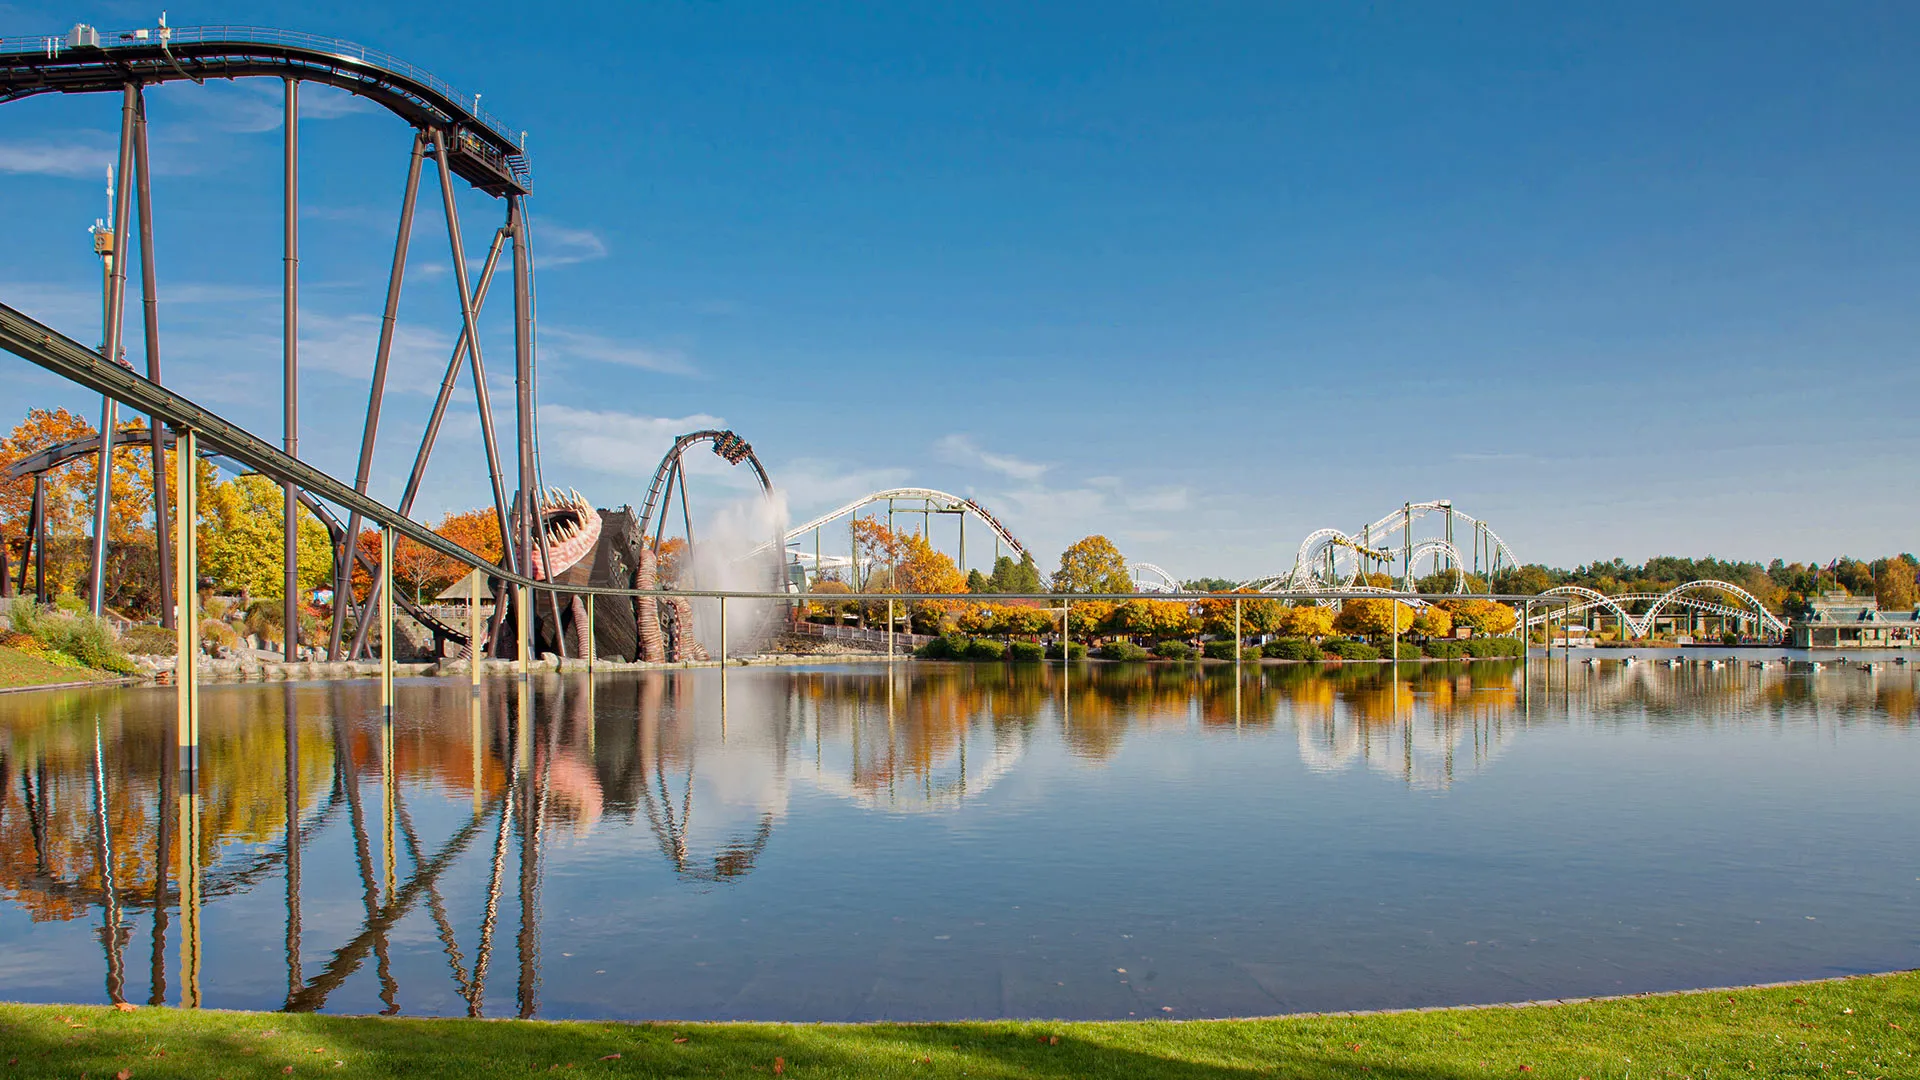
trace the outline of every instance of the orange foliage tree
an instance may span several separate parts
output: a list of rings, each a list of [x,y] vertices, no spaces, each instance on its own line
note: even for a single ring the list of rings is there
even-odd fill
[[[145,440],[136,445],[122,439],[116,442],[112,466],[108,540],[116,546],[139,546],[146,554],[135,567],[120,551],[120,558],[109,563],[108,592],[110,606],[130,589],[146,597],[154,587],[151,477]],[[76,591],[85,578],[91,553],[84,541],[91,533],[91,516],[98,457],[90,453],[44,474],[45,506],[49,539],[48,558],[49,587],[54,593]],[[80,415],[61,409],[31,409],[6,438],[0,440],[0,541],[11,545],[9,563],[22,549],[30,525],[33,485],[32,477],[6,478],[7,467],[48,447],[95,435],[97,429]],[[116,427],[123,433],[141,425],[129,421]]]

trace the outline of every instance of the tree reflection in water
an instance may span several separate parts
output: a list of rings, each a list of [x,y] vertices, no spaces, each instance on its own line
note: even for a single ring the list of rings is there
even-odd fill
[[[1533,724],[1750,725],[1809,715],[1844,723],[1913,724],[1917,709],[1912,675],[1813,678],[1779,669],[1534,664],[1289,666],[1173,665],[976,665],[627,673],[486,682],[404,681],[392,721],[383,719],[369,683],[208,686],[204,693],[197,809],[183,850],[172,692],[161,688],[86,690],[0,698],[0,892],[15,913],[41,924],[94,923],[107,1001],[129,1000],[128,953],[144,924],[150,948],[145,1001],[169,999],[169,939],[197,958],[199,918],[277,881],[284,887],[285,1010],[318,1010],[371,962],[372,995],[388,1013],[402,1010],[400,969],[420,970],[396,931],[417,913],[445,960],[448,984],[467,1015],[538,1013],[545,847],[644,828],[674,882],[703,891],[727,887],[765,860],[797,786],[868,812],[952,812],[1013,773],[1042,737],[1087,766],[1113,761],[1130,741],[1171,733],[1218,737],[1292,734],[1300,760],[1314,771],[1365,769],[1414,787],[1442,788],[1484,770]],[[512,1004],[487,991],[504,918],[517,919]],[[332,890],[343,881],[341,851],[350,852],[354,927],[342,935]],[[172,969],[174,1001],[199,1001],[199,963]],[[308,858],[332,859],[315,879]],[[637,897],[621,918],[644,918]],[[452,881],[479,896],[447,893]]]

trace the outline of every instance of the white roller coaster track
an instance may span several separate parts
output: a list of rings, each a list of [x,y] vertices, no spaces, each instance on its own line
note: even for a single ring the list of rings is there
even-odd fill
[[[1144,562],[1135,562],[1128,565],[1127,570],[1137,592],[1178,592],[1181,587],[1180,582],[1165,570],[1155,564]],[[1155,577],[1160,580],[1146,580],[1150,577]]]
[[[893,499],[915,499],[937,504],[939,512],[961,512],[970,514],[988,526],[991,532],[1017,554],[1026,555],[1026,549],[996,518],[975,500],[934,489],[912,488],[896,488],[869,493],[830,512],[787,530],[783,541],[791,543],[837,519],[853,513],[864,506]],[[900,513],[920,512],[904,510]]]
[[[1742,618],[1757,618],[1763,627],[1775,634],[1785,634],[1787,626],[1750,593],[1738,586],[1724,581],[1702,579],[1684,583],[1664,593],[1633,593],[1610,596],[1582,586],[1560,586],[1544,591],[1541,596],[1577,597],[1580,601],[1565,608],[1538,614],[1528,620],[1529,626],[1543,624],[1549,619],[1604,609],[1616,617],[1636,638],[1649,635],[1657,617],[1669,607],[1682,606],[1707,613]],[[1742,602],[1732,605],[1687,595],[1695,591],[1715,592]],[[1641,603],[1648,604],[1647,612],[1639,616],[1630,615],[1625,608]]]
[[[1431,513],[1450,512],[1456,525],[1480,532],[1490,541],[1493,567],[1521,565],[1514,553],[1487,523],[1462,512],[1443,499],[1406,504],[1352,535],[1330,527],[1317,530],[1301,541],[1293,568],[1286,573],[1252,580],[1242,586],[1265,592],[1284,592],[1315,588],[1348,587],[1358,580],[1363,555],[1392,560],[1396,555],[1413,565],[1421,555],[1446,554],[1455,570],[1455,591],[1465,591],[1465,561],[1456,545],[1440,538],[1417,541],[1408,552],[1407,539],[1414,523]],[[1322,570],[1331,551],[1333,565],[1329,574]],[[1400,544],[1391,541],[1399,533]]]

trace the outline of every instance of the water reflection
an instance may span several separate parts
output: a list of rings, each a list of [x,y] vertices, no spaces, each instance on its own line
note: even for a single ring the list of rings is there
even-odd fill
[[[1002,801],[1038,799],[1033,754],[1098,771],[1116,765],[1134,743],[1176,756],[1196,739],[1287,746],[1307,776],[1373,775],[1408,790],[1439,793],[1486,773],[1530,731],[1575,727],[1738,731],[1802,725],[1911,730],[1918,706],[1911,670],[1814,672],[1775,667],[1535,663],[1521,664],[1246,668],[1149,665],[1085,668],[937,665],[547,677],[526,682],[403,681],[392,720],[383,718],[370,683],[207,686],[202,696],[200,769],[182,782],[166,689],[94,690],[0,698],[0,939],[18,959],[0,972],[20,997],[200,1004],[204,979],[213,1005],[531,1016],[542,1013],[543,935],[563,926],[542,912],[550,888],[569,917],[606,923],[587,937],[564,926],[568,944],[594,943],[630,957],[621,929],[659,920],[708,918],[700,897],[735,887],[774,857],[789,821],[806,817],[869,843],[884,825],[848,825],[831,806],[876,819],[955,815],[1007,783],[1022,789]],[[789,912],[858,935],[859,904],[838,896]],[[622,1004],[569,988],[563,1014],[629,1014]],[[269,921],[285,966],[270,987],[255,961]],[[67,971],[96,963],[102,980],[85,986]],[[498,961],[515,964],[510,986],[488,983]],[[1189,842],[1173,832],[1147,846]]]

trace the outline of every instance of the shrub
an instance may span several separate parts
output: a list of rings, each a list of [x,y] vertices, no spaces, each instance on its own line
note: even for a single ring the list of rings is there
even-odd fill
[[[996,662],[1005,660],[1007,656],[1007,648],[1003,642],[991,639],[982,638],[969,641],[964,650],[964,658],[973,661]]]
[[[1467,640],[1465,644],[1470,655],[1476,658],[1501,657],[1518,657],[1524,654],[1525,644],[1517,638],[1493,637],[1476,637]]]
[[[1442,659],[1456,659],[1469,655],[1467,643],[1463,641],[1444,639],[1429,639],[1424,646],[1424,652],[1427,656]]]
[[[1174,640],[1158,642],[1152,649],[1153,655],[1169,660],[1178,661],[1190,660],[1193,655],[1193,650],[1186,642]]]
[[[919,658],[941,660],[962,658],[967,647],[971,644],[971,640],[961,634],[947,634],[936,638],[915,650],[914,655]]]
[[[1075,661],[1085,660],[1087,656],[1087,648],[1083,643],[1071,642],[1068,651],[1068,659]],[[1056,642],[1047,646],[1045,654],[1048,659],[1061,659],[1060,643]]]
[[[1324,652],[1344,660],[1377,660],[1380,655],[1378,650],[1365,642],[1343,639],[1336,639],[1324,643],[1322,647]]]
[[[1008,652],[1008,659],[1013,662],[1020,663],[1030,663],[1043,661],[1046,652],[1041,645],[1033,642],[1016,641],[1011,643]]]
[[[1423,655],[1421,647],[1410,642],[1402,641],[1397,644],[1396,659],[1403,661],[1416,661],[1421,659]]]
[[[87,667],[119,673],[129,673],[137,669],[118,645],[115,632],[108,623],[85,613],[39,609],[31,598],[17,597],[9,609],[9,620],[14,632],[34,638],[46,651],[60,654]]]
[[[1135,662],[1145,660],[1150,655],[1147,649],[1128,641],[1113,641],[1103,646],[1099,651],[1099,655],[1104,659],[1112,661]]]
[[[138,655],[164,655],[174,653],[177,649],[176,631],[150,624],[142,624],[133,627],[121,636],[120,644],[127,653]]]
[[[1264,655],[1271,658],[1295,661],[1318,661],[1322,654],[1318,646],[1304,638],[1298,637],[1278,639],[1268,643],[1263,650]]]
[[[202,621],[200,638],[203,642],[222,647],[232,648],[238,645],[239,639],[232,627],[222,620],[209,618]]]
[[[1230,661],[1236,658],[1236,642],[1230,639],[1226,640],[1211,640],[1203,643],[1202,650],[1204,656],[1209,659]],[[1257,654],[1254,649],[1242,647],[1241,652],[1242,659],[1251,658]]]

